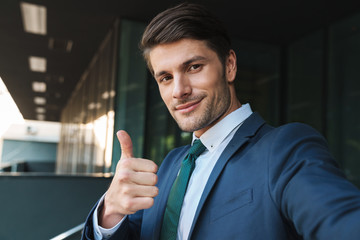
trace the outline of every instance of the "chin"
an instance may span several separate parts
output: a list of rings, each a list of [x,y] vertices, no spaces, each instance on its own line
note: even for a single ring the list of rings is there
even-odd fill
[[[182,124],[178,122],[177,122],[180,129],[185,132],[193,132],[197,130],[196,128],[197,127],[192,124],[190,122],[189,124],[185,123],[182,123]]]
[[[186,132],[193,132],[193,130],[192,126],[184,125],[185,124],[180,124],[178,123],[179,128],[183,131]]]
[[[177,122],[180,129],[185,132],[194,132],[203,128],[204,128],[204,125],[208,125],[200,122],[196,119],[190,119],[185,122],[187,123],[182,122],[182,123]]]

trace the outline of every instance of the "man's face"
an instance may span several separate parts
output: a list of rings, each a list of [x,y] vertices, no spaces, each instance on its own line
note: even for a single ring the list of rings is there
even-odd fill
[[[150,61],[154,74],[156,80],[158,84],[161,96],[171,114],[183,131],[194,132],[199,136],[213,125],[220,119],[229,113],[232,101],[232,95],[229,85],[234,79],[236,75],[228,75],[228,63],[235,65],[235,72],[236,74],[236,57],[232,51],[229,58],[234,57],[232,61],[228,59],[224,69],[216,53],[208,47],[204,41],[188,39],[184,39],[173,43],[159,45],[153,48],[150,52]]]

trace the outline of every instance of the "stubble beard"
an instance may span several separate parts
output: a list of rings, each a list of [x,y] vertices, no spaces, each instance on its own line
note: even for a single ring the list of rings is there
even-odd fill
[[[228,89],[225,82],[222,86],[221,93],[216,97],[212,98],[210,102],[201,102],[201,104],[205,104],[205,109],[201,112],[196,111],[185,114],[183,114],[181,118],[177,118],[173,112],[172,115],[181,130],[187,132],[193,132],[204,128],[210,125],[217,120],[229,109],[231,101],[230,92],[229,87]],[[206,95],[201,95],[196,98],[202,98],[206,101]],[[192,100],[188,100],[184,102],[191,101]]]

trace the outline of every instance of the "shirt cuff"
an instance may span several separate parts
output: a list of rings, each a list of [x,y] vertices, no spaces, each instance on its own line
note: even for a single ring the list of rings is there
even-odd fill
[[[95,209],[93,215],[93,222],[94,236],[95,240],[99,240],[108,239],[116,232],[126,218],[126,216],[117,224],[113,227],[109,229],[104,228],[98,225],[98,209],[103,205],[105,194],[104,194],[99,201],[98,204]]]

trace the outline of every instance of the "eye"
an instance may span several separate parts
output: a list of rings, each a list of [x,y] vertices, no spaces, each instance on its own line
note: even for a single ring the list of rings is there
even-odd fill
[[[193,64],[195,65],[191,65],[189,69],[191,71],[198,70],[203,66],[200,64]]]
[[[160,83],[165,82],[166,82],[172,79],[172,76],[168,75],[161,77],[159,80]]]

